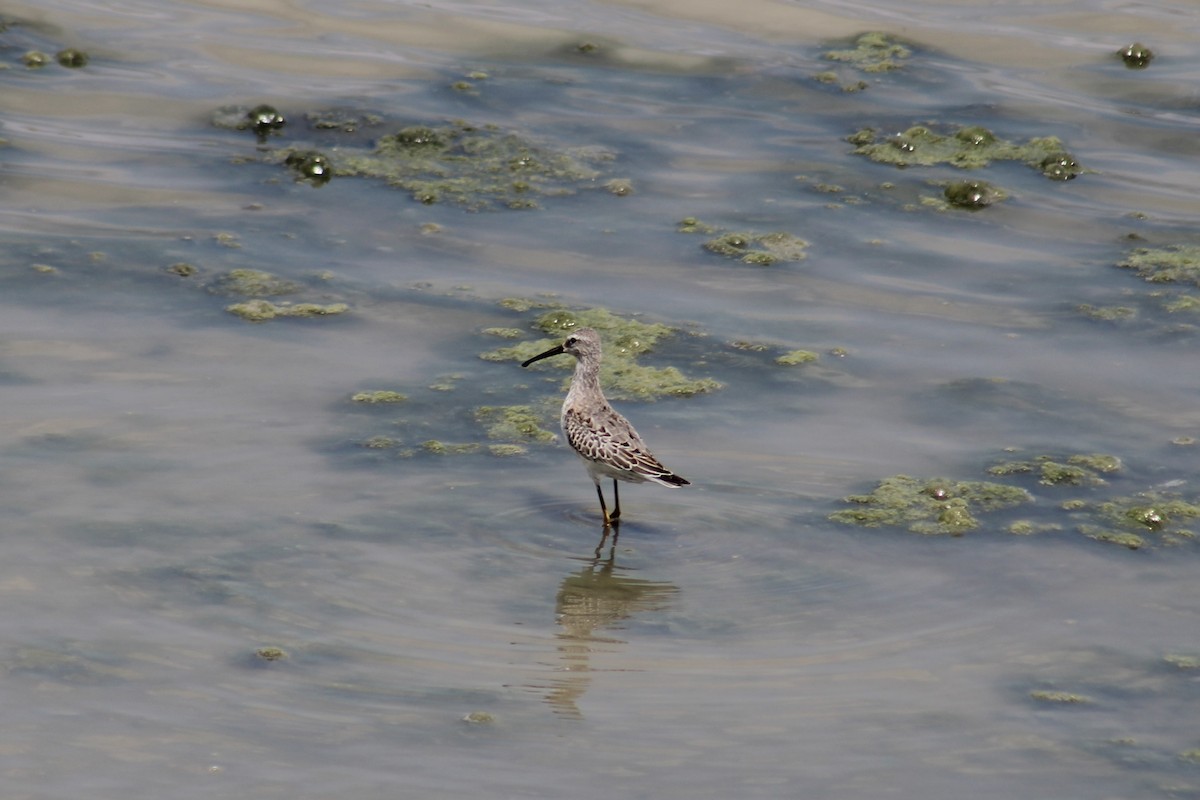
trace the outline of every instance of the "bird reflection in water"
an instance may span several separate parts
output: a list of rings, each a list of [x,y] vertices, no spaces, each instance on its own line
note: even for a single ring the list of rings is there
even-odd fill
[[[602,632],[622,629],[627,621],[640,614],[663,611],[670,607],[679,590],[671,583],[631,577],[629,569],[616,566],[614,550],[610,550],[608,558],[590,558],[583,568],[566,576],[562,581],[556,596],[556,620],[561,629],[557,634],[559,662],[558,673],[549,686],[545,698],[557,714],[573,718],[583,718],[577,702],[590,686],[592,671],[623,671],[619,658],[612,658],[628,645],[624,640],[606,635]],[[593,663],[594,656],[604,662],[600,667]],[[604,548],[602,539],[596,554]],[[617,531],[613,531],[613,548]]]

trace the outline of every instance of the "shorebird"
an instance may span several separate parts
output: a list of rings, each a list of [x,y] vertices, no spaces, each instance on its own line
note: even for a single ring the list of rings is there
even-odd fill
[[[538,360],[566,353],[577,359],[574,375],[561,410],[561,426],[568,443],[583,460],[588,473],[596,487],[606,528],[618,522],[620,517],[618,481],[637,483],[649,481],[673,488],[688,485],[689,481],[671,472],[652,454],[630,422],[613,409],[604,395],[599,380],[601,357],[601,342],[598,333],[590,328],[581,328],[569,334],[561,344],[523,362],[520,366],[527,367]],[[614,511],[609,513],[601,486],[601,479],[606,477],[613,480]]]

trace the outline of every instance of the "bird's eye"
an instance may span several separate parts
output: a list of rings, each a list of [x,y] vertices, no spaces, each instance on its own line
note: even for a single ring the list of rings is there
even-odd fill
[[[572,336],[567,339],[564,344],[568,347],[574,346],[577,342],[576,338]]]

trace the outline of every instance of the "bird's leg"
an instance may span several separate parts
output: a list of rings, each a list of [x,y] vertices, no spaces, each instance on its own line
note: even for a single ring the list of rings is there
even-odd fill
[[[606,530],[613,518],[610,518],[602,491],[600,482],[597,479],[596,484],[597,493],[602,511],[604,523]]]
[[[619,520],[620,516],[619,493],[617,480],[614,477],[613,481],[614,495],[614,512],[609,516],[609,520],[614,522]]]

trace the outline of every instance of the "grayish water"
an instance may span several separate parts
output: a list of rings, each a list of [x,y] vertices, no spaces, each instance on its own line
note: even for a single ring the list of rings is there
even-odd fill
[[[4,7],[0,184],[0,485],[4,486],[0,682],[6,718],[2,773],[5,797],[715,797],[1200,797],[1200,680],[1181,658],[1200,656],[1195,544],[1128,550],[1063,531],[1019,538],[990,522],[958,539],[829,523],[840,498],[897,472],[976,479],[1004,453],[1115,453],[1126,468],[1088,496],[1127,495],[1164,485],[1195,498],[1195,447],[1172,442],[1199,435],[1195,312],[1166,312],[1153,286],[1114,266],[1131,247],[1197,243],[1199,16],[1190,3],[586,2],[44,2]],[[477,406],[528,402],[553,407],[558,379],[478,356],[501,345],[487,327],[530,328],[537,313],[500,306],[510,296],[607,310],[679,327],[648,360],[727,384],[697,398],[621,404],[664,461],[696,484],[685,491],[630,487],[619,546],[597,560],[598,512],[586,474],[563,447],[533,447],[527,456],[430,455],[420,442],[480,443]],[[318,189],[259,158],[272,147],[337,145],[304,124],[304,113],[333,107],[380,115],[358,144],[403,126],[458,119],[609,157],[592,189],[542,198],[540,210],[469,212],[451,204],[423,205],[377,181],[341,177]],[[982,212],[938,211],[920,202],[963,173],[949,167],[897,169],[852,155],[845,136],[865,126],[897,132],[913,125],[985,125],[1007,138],[1058,135],[1089,172],[1059,184],[1016,162],[983,171],[1012,197]],[[241,266],[266,270],[303,286],[296,300],[350,305],[345,315],[250,324],[223,310],[234,300],[208,290],[217,275]],[[810,242],[807,260],[757,268],[715,256],[675,225],[690,215],[723,229],[790,233]],[[884,30],[914,45],[901,71],[864,74],[821,57],[864,30]],[[290,125],[266,142],[209,124],[217,106],[263,102],[284,110]],[[822,353],[818,365],[787,370],[728,345],[739,340]],[[26,70],[20,54],[73,46],[89,51],[87,68]],[[1128,71],[1112,53],[1138,39],[1159,55],[1146,71]],[[1074,311],[1079,304],[1133,307],[1133,319],[1103,324]],[[405,392],[407,404],[363,407],[348,398],[370,388]],[[1032,516],[1061,522],[1060,494],[1036,487]],[[829,68],[869,88],[847,93],[812,78]],[[600,188],[612,177],[632,181],[628,197]],[[1035,692],[1066,692],[1087,702],[1047,702]]]

